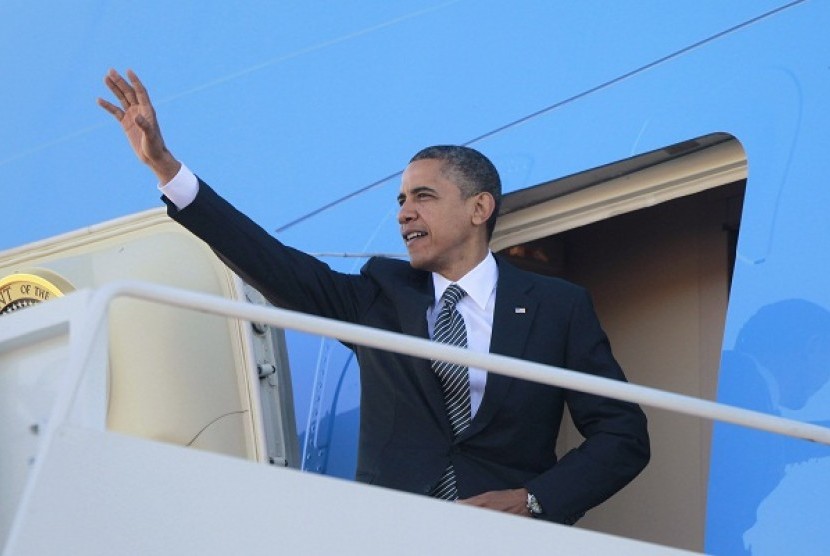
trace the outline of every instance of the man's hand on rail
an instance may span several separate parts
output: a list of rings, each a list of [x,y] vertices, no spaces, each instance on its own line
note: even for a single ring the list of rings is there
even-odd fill
[[[486,492],[470,498],[458,500],[458,503],[490,509],[523,516],[530,517],[531,515],[527,507],[527,499],[528,491],[524,488],[517,489]]]

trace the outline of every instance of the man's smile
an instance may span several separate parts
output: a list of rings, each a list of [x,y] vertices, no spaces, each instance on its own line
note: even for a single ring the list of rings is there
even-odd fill
[[[413,241],[420,238],[424,237],[428,235],[426,232],[420,231],[411,231],[403,233],[403,238],[404,242],[408,245]]]

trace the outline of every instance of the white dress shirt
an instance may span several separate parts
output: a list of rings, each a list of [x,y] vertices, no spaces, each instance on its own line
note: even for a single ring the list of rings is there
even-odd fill
[[[467,294],[455,305],[465,322],[467,335],[468,349],[475,352],[489,353],[494,311],[496,287],[498,278],[498,266],[491,252],[488,253],[484,260],[464,276],[456,282]],[[471,417],[475,416],[480,406],[483,397],[487,374],[484,370],[470,367],[469,371],[471,400]],[[438,274],[432,273],[435,296],[434,304],[427,312],[427,320],[430,337],[432,337],[435,323],[441,306],[441,298],[445,290],[452,282]]]
[[[159,190],[175,205],[177,209],[182,210],[194,200],[198,192],[198,180],[194,174],[183,164],[179,171],[169,183],[158,185]]]

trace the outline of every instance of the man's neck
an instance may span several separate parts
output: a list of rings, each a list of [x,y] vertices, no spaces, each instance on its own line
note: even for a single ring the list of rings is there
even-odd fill
[[[488,258],[493,257],[489,249],[480,260],[474,265],[462,272],[459,272],[449,275],[439,272],[432,272],[433,278],[434,280],[445,281],[452,283],[458,283],[463,280],[468,276],[472,274],[485,265]]]
[[[457,282],[482,263],[490,253],[489,247],[485,247],[479,254],[478,256],[473,258],[468,261],[464,261],[465,264],[461,265],[462,261],[457,265],[452,268],[442,271],[433,272],[452,282]]]

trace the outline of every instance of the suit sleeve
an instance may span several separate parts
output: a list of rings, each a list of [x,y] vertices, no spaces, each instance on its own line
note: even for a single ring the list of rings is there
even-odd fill
[[[363,304],[374,296],[372,286],[358,276],[335,272],[317,259],[283,244],[231,205],[200,179],[199,192],[191,204],[180,210],[163,196],[169,216],[207,243],[227,265],[246,282],[256,288],[273,304],[280,307],[351,322],[357,321]]]
[[[526,486],[542,504],[547,519],[568,524],[574,523],[589,509],[603,502],[630,482],[646,465],[650,457],[649,441],[645,416],[638,405],[575,391],[566,391],[566,402],[576,427],[585,439],[581,445],[564,455],[553,468],[529,482]],[[612,379],[625,381],[625,376],[613,356],[607,336],[601,328],[589,296],[584,290],[574,304],[567,341],[566,368]]]

